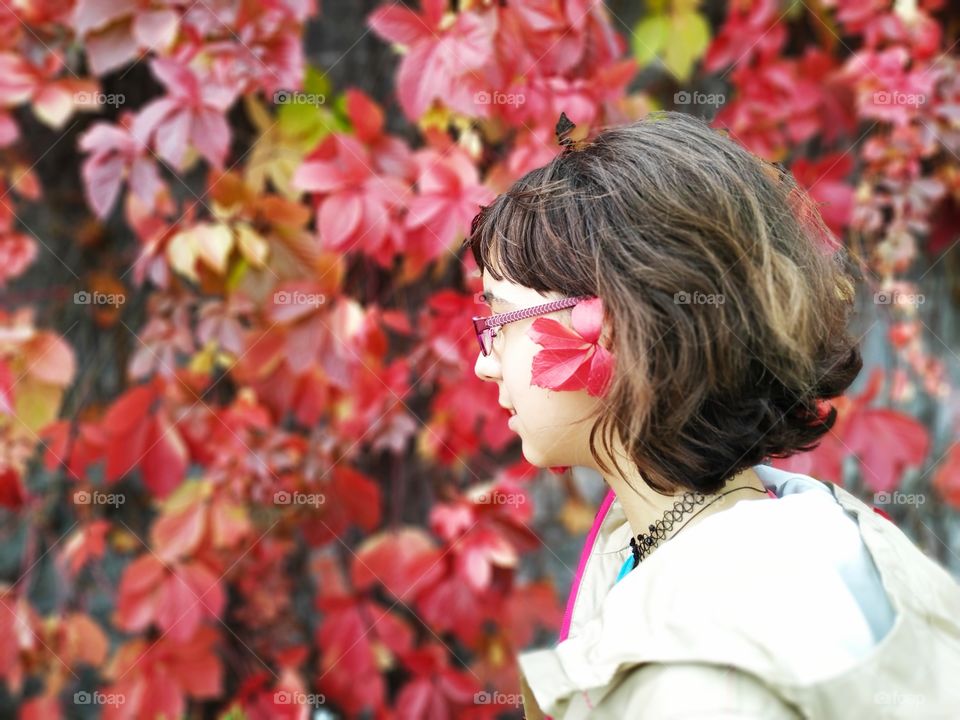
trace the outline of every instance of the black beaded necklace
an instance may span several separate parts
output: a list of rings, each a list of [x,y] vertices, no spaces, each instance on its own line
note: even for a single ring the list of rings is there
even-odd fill
[[[666,510],[661,519],[654,524],[648,525],[649,533],[639,533],[630,540],[634,561],[632,568],[636,568],[639,563],[657,547],[683,515],[689,512],[698,504],[703,506],[678,528],[677,533],[702,511],[721,498],[726,495],[739,490],[752,490],[764,493],[767,491],[747,486],[742,486],[731,489],[719,494],[704,505],[706,497],[703,493],[691,491],[686,492],[681,498],[674,503],[674,508]]]

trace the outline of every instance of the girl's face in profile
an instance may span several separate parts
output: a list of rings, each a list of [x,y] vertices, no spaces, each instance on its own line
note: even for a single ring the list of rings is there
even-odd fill
[[[590,416],[600,401],[588,394],[586,390],[556,391],[531,385],[533,358],[541,348],[526,333],[536,318],[527,318],[501,326],[495,337],[491,353],[486,357],[479,350],[474,372],[481,380],[498,383],[500,405],[517,412],[509,421],[509,427],[521,437],[523,456],[536,467],[568,466],[594,466],[594,461],[589,451],[589,433],[593,420]],[[563,297],[556,293],[542,294],[535,290],[506,280],[496,281],[485,270],[482,275],[484,292],[491,298],[491,311],[495,314],[526,308]],[[569,326],[569,311],[560,310],[541,317],[552,318]]]

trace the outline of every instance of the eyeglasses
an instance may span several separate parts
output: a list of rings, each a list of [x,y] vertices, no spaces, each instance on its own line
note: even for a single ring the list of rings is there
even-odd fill
[[[478,342],[483,355],[488,356],[492,350],[494,338],[501,327],[512,322],[531,317],[547,314],[554,311],[571,307],[582,301],[591,298],[587,296],[576,296],[564,298],[527,308],[489,316],[476,316],[472,318]]]

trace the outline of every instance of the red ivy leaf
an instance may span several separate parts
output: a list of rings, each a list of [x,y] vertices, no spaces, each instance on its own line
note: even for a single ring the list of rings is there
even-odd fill
[[[955,508],[960,508],[960,442],[955,442],[950,449],[946,458],[938,469],[933,481],[934,488],[938,491],[948,504]]]
[[[914,419],[902,413],[885,408],[867,408],[850,419],[845,438],[846,445],[860,458],[865,484],[875,492],[888,492],[897,488],[907,466],[921,466],[929,448],[929,436],[925,427]]]
[[[4,507],[10,510],[18,510],[25,504],[29,497],[28,493],[21,480],[20,474],[14,469],[10,467],[0,470],[0,506]]]
[[[613,372],[614,358],[608,350],[599,344],[603,316],[602,301],[598,298],[592,298],[574,306],[571,319],[572,329],[551,318],[538,318],[528,331],[528,336],[543,348],[534,356],[532,368],[532,385],[555,390],[571,390],[586,389],[591,396],[602,396],[607,389]]]

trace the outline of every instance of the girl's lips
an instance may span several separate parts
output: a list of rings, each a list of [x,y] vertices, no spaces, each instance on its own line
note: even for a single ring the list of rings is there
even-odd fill
[[[514,422],[517,418],[517,414],[513,414],[508,420],[507,424],[509,429],[515,430],[514,426]]]

